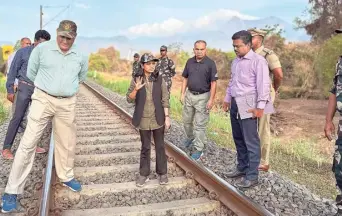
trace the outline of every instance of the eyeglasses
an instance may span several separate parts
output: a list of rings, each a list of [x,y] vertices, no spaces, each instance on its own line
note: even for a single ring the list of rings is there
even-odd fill
[[[160,50],[160,52],[167,51],[165,50]]]

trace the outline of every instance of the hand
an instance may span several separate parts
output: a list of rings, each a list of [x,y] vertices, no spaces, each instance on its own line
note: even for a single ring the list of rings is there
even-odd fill
[[[206,110],[211,110],[213,106],[214,103],[213,100],[209,100],[206,107],[208,109]]]
[[[8,93],[7,95],[7,99],[11,102],[13,103],[14,101],[14,96],[16,95]]]
[[[139,77],[135,83],[135,90],[137,91],[141,89],[146,83],[142,84],[143,77]]]
[[[332,133],[333,134],[335,130],[335,127],[332,121],[329,122],[326,122],[325,125],[324,130],[326,138],[330,141],[333,139]]]
[[[165,118],[165,130],[166,132],[170,129],[171,123],[170,118],[171,117],[167,116]]]
[[[17,90],[18,86],[16,85],[13,86],[14,92],[18,91]]]
[[[264,112],[264,110],[262,109],[257,109],[259,108],[255,109],[251,109],[246,112],[251,113],[253,114],[253,118],[258,118],[262,117],[262,116]]]
[[[185,94],[182,94],[181,97],[181,103],[184,104],[185,98]]]
[[[226,113],[227,112],[230,110],[230,103],[224,102],[223,105],[223,109]]]

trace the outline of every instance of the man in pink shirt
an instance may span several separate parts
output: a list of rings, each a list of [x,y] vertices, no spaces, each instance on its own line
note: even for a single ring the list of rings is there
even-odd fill
[[[258,168],[260,161],[261,152],[260,147],[260,141],[258,133],[258,118],[267,113],[273,113],[274,111],[270,95],[270,87],[269,72],[267,62],[263,57],[255,53],[251,48],[252,35],[247,31],[239,31],[232,36],[234,50],[237,56],[232,63],[231,72],[231,78],[227,88],[226,95],[224,99],[223,107],[224,111],[230,111],[230,116],[232,128],[232,132],[237,152],[237,168],[227,174],[228,177],[243,177],[242,181],[235,185],[240,188],[248,188],[258,184]]]

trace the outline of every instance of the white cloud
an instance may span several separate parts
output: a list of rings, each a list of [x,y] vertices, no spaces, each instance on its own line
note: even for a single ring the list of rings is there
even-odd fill
[[[131,27],[124,31],[122,32],[129,35],[142,36],[161,36],[161,35],[165,36],[169,36],[174,34],[183,30],[186,24],[182,21],[174,18],[170,18],[160,23],[156,23],[150,24],[146,23],[134,26]]]
[[[75,7],[84,9],[88,9],[91,7],[87,4],[81,3],[80,2],[76,2],[75,5]]]
[[[201,28],[205,26],[207,26],[216,21],[221,20],[228,20],[234,17],[237,17],[244,20],[251,20],[258,19],[258,17],[251,16],[243,14],[239,13],[241,12],[225,9],[219,9],[219,10],[204,16],[199,18],[194,22],[194,26],[197,28]]]
[[[178,20],[180,19],[171,18],[159,23],[146,23],[130,27],[128,29],[121,31],[121,34],[134,37],[139,36],[154,36],[158,37],[167,36],[171,36],[175,34],[180,32],[184,32],[192,28],[202,28],[208,26],[216,21],[223,20],[229,20],[234,17],[237,17],[243,20],[251,20],[258,19],[258,17],[251,16],[241,13],[237,11],[224,9],[219,9],[219,10],[198,18],[194,20],[186,21]]]

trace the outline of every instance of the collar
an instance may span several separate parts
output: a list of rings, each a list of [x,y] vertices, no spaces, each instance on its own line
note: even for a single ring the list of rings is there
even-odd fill
[[[52,42],[55,44],[53,45],[51,50],[60,52],[61,54],[66,55],[70,54],[71,53],[77,54],[76,47],[75,49],[75,44],[73,44],[69,50],[68,49],[67,53],[62,52],[59,46],[58,45],[56,40]]]
[[[239,60],[245,59],[249,59],[249,60],[253,59],[254,53],[255,52],[251,49],[246,55],[242,57],[238,57]]]
[[[264,48],[264,45],[260,46],[257,50],[256,48],[255,53],[260,54]]]
[[[201,63],[202,64],[206,61],[208,57],[206,56],[203,57],[202,60],[198,61],[197,60],[195,55],[193,58],[193,61],[196,63]]]

